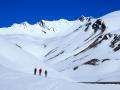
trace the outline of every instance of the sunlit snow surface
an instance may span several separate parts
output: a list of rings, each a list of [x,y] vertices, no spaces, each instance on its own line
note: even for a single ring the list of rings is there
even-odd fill
[[[102,90],[120,90],[120,85],[98,84],[92,84],[78,83],[81,82],[98,82],[102,81],[107,82],[120,82],[120,52],[119,50],[115,52],[110,46],[110,44],[114,37],[109,38],[106,40],[104,40],[95,47],[89,48],[96,40],[96,39],[101,40],[100,36],[102,37],[109,33],[114,34],[120,35],[120,11],[115,12],[111,13],[100,18],[104,21],[107,28],[103,34],[99,29],[95,34],[91,26],[85,32],[87,22],[87,16],[83,22],[79,20],[69,21],[62,19],[54,21],[47,21],[43,20],[44,25],[40,25],[40,22],[36,23],[37,24],[31,25],[26,22],[19,24],[14,24],[10,27],[6,28],[0,28],[0,90],[81,90],[97,90],[95,89]],[[43,71],[41,76],[37,75],[33,75],[34,71],[34,68],[40,69],[42,67]],[[90,65],[85,63],[93,59],[97,59],[96,65]],[[44,70],[48,70],[48,76],[46,79],[44,74]],[[91,23],[93,24],[97,19],[92,18]],[[74,70],[75,66],[78,68]]]

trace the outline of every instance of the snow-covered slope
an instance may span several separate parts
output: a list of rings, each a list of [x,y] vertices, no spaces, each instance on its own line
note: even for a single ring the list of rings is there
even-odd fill
[[[2,75],[0,78],[2,79],[0,83],[1,90],[8,90],[8,88],[12,88],[9,90],[20,90],[17,88],[23,87],[24,84],[28,85],[22,90],[37,90],[41,88],[44,90],[65,90],[69,88],[72,90],[74,89],[76,90],[82,88],[86,90],[90,89],[85,87],[87,86],[76,82],[86,82],[115,81],[120,81],[120,57],[119,59],[120,53],[120,25],[119,27],[120,21],[120,11],[117,11],[101,17],[100,17],[102,24],[104,23],[106,27],[104,32],[100,24],[98,29],[93,28],[93,24],[94,25],[98,19],[90,17],[83,17],[73,21],[70,21],[62,19],[54,21],[47,21],[43,20],[33,25],[26,22],[19,24],[14,24],[7,28],[0,28],[0,67],[1,71],[0,74]],[[41,68],[44,70],[48,70],[48,77],[46,80],[44,77],[44,73],[42,73],[42,77],[33,76],[34,68]],[[5,81],[12,81],[14,85],[16,80],[18,83],[15,88]],[[5,86],[5,83],[9,85],[7,89]],[[95,87],[96,89],[99,85]],[[94,86],[89,86],[92,87]],[[100,86],[103,87],[105,86]],[[118,88],[120,87],[115,87]]]

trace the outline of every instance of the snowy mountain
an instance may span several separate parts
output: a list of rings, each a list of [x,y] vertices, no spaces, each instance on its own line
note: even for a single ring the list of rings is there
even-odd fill
[[[70,21],[62,19],[54,21],[49,21],[43,20],[33,25],[26,22],[20,24],[16,24],[16,23],[9,27],[5,28],[0,28],[0,75],[1,73],[0,80],[0,90],[58,90],[89,90],[91,86],[91,88],[95,89],[106,90],[106,86],[110,90],[116,89],[120,89],[120,86],[110,85],[92,85],[81,83],[79,82],[119,82],[120,80],[120,30],[120,11],[116,11],[99,18],[87,17],[81,16],[78,20]],[[35,68],[40,69],[38,68],[43,68],[42,76],[37,75],[37,76],[33,75]],[[48,76],[46,79],[44,76],[44,70],[48,70]]]

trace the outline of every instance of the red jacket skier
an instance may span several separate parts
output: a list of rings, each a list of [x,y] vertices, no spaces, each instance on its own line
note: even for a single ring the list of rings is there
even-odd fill
[[[42,70],[40,67],[39,72],[40,77],[41,76]]]

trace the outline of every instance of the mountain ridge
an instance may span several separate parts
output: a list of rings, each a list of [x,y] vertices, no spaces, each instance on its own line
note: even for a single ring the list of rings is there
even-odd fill
[[[120,53],[120,25],[119,27],[120,20],[120,16],[119,18],[120,11],[117,11],[110,14],[103,16],[99,18],[87,17],[82,16],[78,19],[74,21],[68,21],[63,19],[59,21],[52,21],[54,22],[47,21],[43,21],[39,23],[32,25],[28,24],[27,22],[20,24],[15,24],[11,27],[5,28],[0,28],[0,65],[4,68],[9,68],[10,70],[14,70],[18,72],[21,72],[26,73],[32,75],[34,68],[41,68],[44,70],[48,69],[49,75],[48,73],[48,78],[64,80],[68,82],[74,83],[77,82],[100,82],[105,81],[109,82],[114,81],[120,81],[120,57],[119,59]],[[45,76],[43,73],[41,78]],[[55,83],[52,85],[56,85]]]

